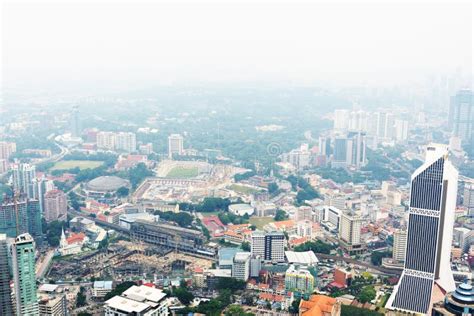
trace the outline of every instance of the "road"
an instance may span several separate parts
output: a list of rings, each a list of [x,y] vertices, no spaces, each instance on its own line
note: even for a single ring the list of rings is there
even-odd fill
[[[366,267],[383,273],[389,275],[393,275],[400,276],[402,272],[402,271],[398,270],[375,266],[368,263],[359,261],[351,258],[349,258],[338,256],[324,254],[320,253],[316,253],[316,256],[320,259],[331,259],[337,261],[342,261]]]
[[[54,252],[56,252],[52,249],[53,250],[49,250],[44,257],[42,257],[36,265],[36,275],[37,279],[39,279],[43,278],[49,267],[54,256]]]

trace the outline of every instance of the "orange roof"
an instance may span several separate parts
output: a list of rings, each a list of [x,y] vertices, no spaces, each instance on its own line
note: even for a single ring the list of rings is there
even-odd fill
[[[293,227],[295,225],[295,221],[293,220],[286,220],[284,221],[280,221],[271,223],[275,226],[275,227],[279,229],[282,228]]]
[[[84,239],[86,236],[83,232],[75,234],[75,233],[72,234],[66,239],[68,244],[80,243],[84,241]]]
[[[224,232],[224,235],[227,236],[231,236],[239,238],[243,238],[244,237],[240,234],[233,231],[228,231]]]
[[[335,304],[337,303],[336,299],[328,296],[322,295],[312,295],[308,301],[301,300],[300,305],[300,311],[302,311],[301,316],[322,316],[326,313],[331,313]]]
[[[286,298],[282,295],[267,293],[260,293],[259,296],[260,299],[262,299],[275,302],[283,302],[285,299]]]
[[[227,230],[232,230],[232,231],[244,229],[248,228],[251,225],[249,224],[232,224],[227,226]]]

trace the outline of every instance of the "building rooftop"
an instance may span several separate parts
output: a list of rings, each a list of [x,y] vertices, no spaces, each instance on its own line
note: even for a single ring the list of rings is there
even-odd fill
[[[134,285],[125,291],[122,295],[133,300],[141,302],[149,301],[152,302],[157,303],[163,299],[166,295],[162,290],[143,285],[139,286]]]
[[[237,252],[234,257],[234,261],[244,261],[248,260],[251,256],[251,253],[249,252]]]
[[[119,296],[114,296],[114,297],[106,301],[105,304],[111,308],[122,311],[126,313],[140,313],[148,309],[149,305],[144,303],[138,302],[134,300]]]
[[[113,281],[95,281],[93,285],[94,289],[101,289],[112,290]]]
[[[126,180],[119,177],[113,176],[100,176],[90,181],[86,184],[87,189],[95,191],[115,191],[119,189],[121,187],[128,187],[130,183]]]
[[[289,251],[285,251],[285,255],[289,263],[296,263],[304,265],[314,265],[318,263],[319,261],[313,251],[299,252]]]

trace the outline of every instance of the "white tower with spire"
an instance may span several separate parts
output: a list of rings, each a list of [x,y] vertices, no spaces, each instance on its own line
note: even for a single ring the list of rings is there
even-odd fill
[[[68,246],[67,240],[64,232],[64,228],[62,228],[62,232],[60,242],[60,248],[62,249]]]

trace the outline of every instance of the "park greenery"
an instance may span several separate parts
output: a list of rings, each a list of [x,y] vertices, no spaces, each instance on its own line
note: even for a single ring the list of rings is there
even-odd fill
[[[312,251],[316,253],[329,254],[330,254],[331,250],[335,249],[335,246],[325,243],[324,242],[320,240],[315,240],[317,241],[309,241],[301,245],[296,246],[293,250],[297,252]]]
[[[341,308],[341,316],[383,316],[383,314],[376,311],[374,311],[350,305],[342,305]]]
[[[282,210],[278,209],[275,214],[274,219],[276,221],[282,221],[289,218],[288,217],[288,216],[286,212]]]
[[[387,258],[392,256],[392,252],[390,251],[373,251],[371,254],[371,263],[376,266],[380,266],[383,258]]]
[[[191,227],[193,220],[193,216],[186,212],[181,212],[177,213],[169,211],[165,212],[158,210],[154,212],[154,215],[159,215],[162,220],[173,222],[184,228]]]

